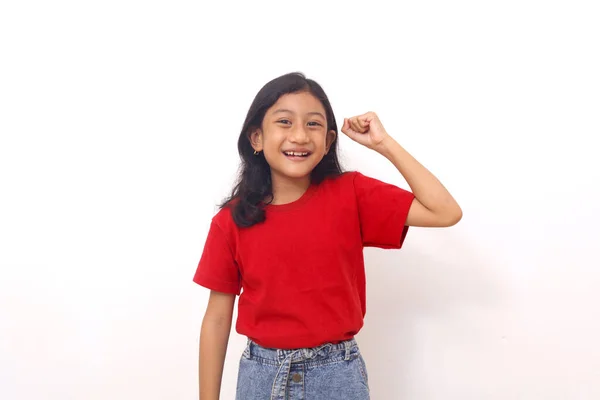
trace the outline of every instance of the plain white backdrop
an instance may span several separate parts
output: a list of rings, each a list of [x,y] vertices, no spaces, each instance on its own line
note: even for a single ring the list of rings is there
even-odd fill
[[[0,398],[4,400],[44,399],[48,400],[197,399],[198,334],[209,292],[191,282],[216,205],[231,189],[238,165],[236,140],[253,96],[267,81],[286,72],[300,71],[321,83],[330,98],[338,120],[368,111],[376,111],[388,131],[447,186],[463,208],[464,218],[457,226],[446,229],[412,229],[401,251],[366,249],[368,306],[364,330],[357,336],[368,366],[373,399],[440,400],[575,400],[600,398],[600,234],[600,166],[597,157],[600,128],[600,12],[594,1],[529,1],[315,2],[79,1],[9,1],[0,4]],[[387,160],[341,135],[340,149],[345,167],[407,188],[401,176]],[[246,339],[232,332],[223,381],[222,399],[233,399],[239,357]]]

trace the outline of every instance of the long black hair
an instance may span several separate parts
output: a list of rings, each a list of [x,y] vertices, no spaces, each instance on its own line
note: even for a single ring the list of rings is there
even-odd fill
[[[319,99],[325,109],[327,121],[327,132],[334,130],[336,134],[329,151],[311,173],[311,183],[320,183],[326,178],[341,175],[342,171],[337,155],[338,132],[335,117],[330,103],[327,96],[321,86],[313,80],[307,78],[300,71],[283,75],[272,80],[265,84],[257,94],[250,107],[243,125],[238,141],[238,149],[241,160],[238,179],[229,197],[220,204],[221,208],[228,206],[232,207],[232,215],[237,227],[248,227],[265,220],[264,206],[273,200],[271,176],[271,170],[263,154],[255,155],[250,140],[250,135],[253,130],[261,128],[266,111],[284,94],[303,92],[307,92]]]

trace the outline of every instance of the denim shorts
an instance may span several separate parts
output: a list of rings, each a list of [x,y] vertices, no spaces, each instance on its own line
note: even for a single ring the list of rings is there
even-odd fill
[[[369,400],[368,376],[364,359],[360,353],[356,340],[352,339],[335,344],[327,343],[316,347],[286,350],[264,348],[249,339],[240,360],[236,393],[236,400]]]

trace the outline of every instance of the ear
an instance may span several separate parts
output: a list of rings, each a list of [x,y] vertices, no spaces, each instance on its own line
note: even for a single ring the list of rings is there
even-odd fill
[[[263,142],[262,144],[263,136],[262,129],[258,128],[250,132],[248,136],[252,147],[253,147],[255,151],[259,152],[263,150]]]
[[[335,131],[334,130],[330,130],[327,134],[326,139],[326,145],[325,154],[328,154],[329,151],[331,146],[333,143],[336,137],[337,136]]]

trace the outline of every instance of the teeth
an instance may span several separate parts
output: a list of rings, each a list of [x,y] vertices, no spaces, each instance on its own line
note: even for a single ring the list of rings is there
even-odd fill
[[[308,154],[308,152],[285,152],[286,155],[293,156],[307,156]]]

